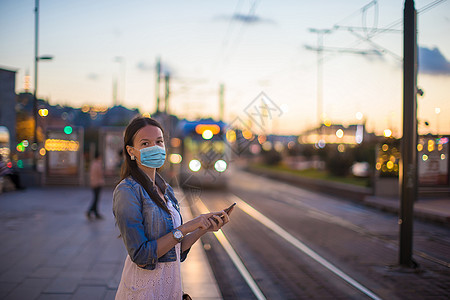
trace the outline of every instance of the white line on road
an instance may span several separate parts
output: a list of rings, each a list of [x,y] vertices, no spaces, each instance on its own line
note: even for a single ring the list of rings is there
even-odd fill
[[[214,232],[214,234],[225,250],[235,266],[238,270],[258,300],[266,300],[264,295],[254,280],[249,272],[246,268],[239,256],[234,249],[224,234],[222,230],[218,230],[220,231]],[[197,198],[197,205],[201,213],[206,213],[210,211],[206,206],[201,200],[200,198]]]
[[[237,196],[233,195],[233,202],[235,202],[239,205],[236,206],[255,219],[276,233],[294,246],[301,251],[326,268],[348,283],[352,286],[360,291],[372,299],[381,300],[381,298],[349,276],[315,252],[313,250],[297,239],[281,227],[272,221],[255,209],[248,204],[243,200]]]

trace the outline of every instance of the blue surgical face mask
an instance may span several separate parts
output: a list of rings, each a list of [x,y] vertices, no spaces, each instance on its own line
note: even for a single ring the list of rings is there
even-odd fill
[[[165,154],[166,156],[165,148],[160,147],[155,145],[150,147],[140,149],[140,164],[147,167],[154,168],[158,168],[162,167],[165,161]]]

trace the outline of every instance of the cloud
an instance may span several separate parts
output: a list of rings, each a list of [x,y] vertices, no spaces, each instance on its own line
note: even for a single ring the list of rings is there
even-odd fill
[[[136,66],[138,70],[145,72],[152,72],[156,70],[156,64],[151,64],[147,62],[143,61],[139,61]],[[161,74],[163,75],[168,73],[172,75],[173,77],[174,73],[174,68],[170,66],[169,65],[169,64],[165,62],[161,62]]]
[[[99,79],[99,75],[95,73],[89,73],[87,76],[88,79],[94,81],[98,80]]]
[[[275,23],[272,19],[262,18],[256,15],[250,14],[244,14],[236,13],[231,16],[228,16],[224,15],[215,17],[216,20],[231,20],[244,23],[247,24],[254,24],[271,23]]]
[[[141,62],[138,62],[136,66],[138,70],[146,72],[147,71],[153,71],[155,67],[153,64],[150,64],[144,61],[139,61]]]
[[[420,73],[435,75],[450,75],[450,63],[442,54],[437,47],[431,49],[424,47],[419,47],[418,64],[418,68]]]

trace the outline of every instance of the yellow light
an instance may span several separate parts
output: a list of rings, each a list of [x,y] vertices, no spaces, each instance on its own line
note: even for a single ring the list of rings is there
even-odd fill
[[[262,135],[258,136],[258,142],[262,145],[267,139],[265,135]]]
[[[45,146],[44,146],[46,151],[78,151],[79,147],[79,142],[77,141],[68,140],[54,139],[47,139],[45,142]]]
[[[263,143],[262,146],[263,150],[268,151],[270,151],[272,148],[272,143],[269,141],[267,141]]]
[[[344,135],[344,131],[341,129],[340,129],[336,131],[336,135],[338,138],[342,138]]]
[[[391,137],[392,135],[392,131],[389,129],[385,129],[384,132],[384,136],[387,137]]]
[[[379,170],[381,169],[381,163],[377,163],[376,165],[376,169]]]
[[[417,147],[417,149],[420,153],[423,149],[423,145],[422,144],[418,144]]]
[[[428,140],[428,147],[427,147],[429,152],[435,151],[434,150],[435,143],[434,140]]]
[[[275,151],[280,152],[282,152],[284,149],[284,145],[280,142],[275,142],[274,147]]]
[[[330,127],[331,125],[331,121],[327,119],[324,121],[325,126]]]
[[[392,169],[393,169],[394,165],[395,164],[391,161],[388,161],[386,165],[389,170]]]
[[[345,146],[343,144],[339,144],[337,148],[340,153],[341,151],[341,153],[345,151]]]
[[[48,109],[39,109],[39,110],[38,112],[41,117],[46,117],[48,114]]]
[[[394,163],[396,159],[395,156],[392,155],[389,160],[393,163]]]
[[[141,115],[146,118],[151,118],[151,114],[148,112],[146,112]]]
[[[202,133],[202,138],[207,140],[211,139],[214,135],[212,131],[208,129],[206,131],[205,129]]]
[[[441,154],[440,158],[442,159],[440,160],[445,160],[446,159],[446,155],[445,154]]]
[[[179,147],[181,144],[181,140],[178,138],[172,138],[171,141],[171,146],[177,148],[175,147]]]
[[[45,156],[46,152],[45,148],[41,148],[39,152],[41,156]]]
[[[250,130],[246,129],[247,130],[243,130],[242,133],[243,137],[248,140],[250,140],[253,136],[252,132]]]
[[[389,147],[387,144],[383,144],[382,146],[382,150],[385,151],[386,151],[390,148]]]
[[[442,143],[441,145],[440,143],[438,146],[438,151],[442,151],[443,147]]]
[[[88,105],[83,105],[81,109],[82,112],[85,113],[89,112],[90,110],[90,106]]]
[[[235,131],[230,129],[226,133],[226,137],[228,141],[228,142],[232,143],[236,141],[236,135]]]
[[[182,156],[179,154],[170,154],[170,155],[169,159],[171,163],[176,164],[177,164],[181,163],[182,159]]]
[[[422,159],[423,161],[427,161],[428,159],[428,155],[424,154],[422,157]]]
[[[211,131],[213,135],[219,134],[220,133],[220,129],[219,125],[213,124],[197,124],[195,128],[196,133],[200,134],[204,134],[202,133],[207,130]]]

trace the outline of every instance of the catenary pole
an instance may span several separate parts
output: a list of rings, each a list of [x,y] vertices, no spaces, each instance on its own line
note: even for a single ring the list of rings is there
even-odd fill
[[[38,51],[38,36],[39,14],[39,0],[35,0],[35,46],[34,69],[34,84],[33,107],[34,129],[33,143],[32,147],[33,153],[33,169],[36,170],[37,168],[37,148],[38,150],[37,143],[38,145],[37,136],[38,121],[37,112],[38,101],[37,98],[38,76],[38,62],[39,58]]]
[[[417,14],[415,9],[413,0],[406,0],[404,7],[404,42],[403,73],[403,124],[402,151],[401,149],[402,159],[400,173],[401,195],[400,212],[399,216],[400,234],[399,264],[404,267],[416,267],[417,265],[412,258],[413,234],[413,209],[414,203],[417,199],[417,152],[416,148],[417,142]]]

